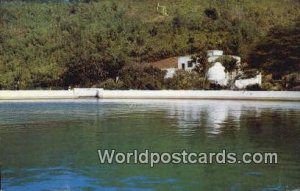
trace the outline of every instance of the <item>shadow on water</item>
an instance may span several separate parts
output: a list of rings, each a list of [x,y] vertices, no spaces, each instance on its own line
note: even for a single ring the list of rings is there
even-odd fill
[[[3,177],[3,184],[4,190],[12,191],[27,190],[35,191],[62,190],[212,190],[291,190],[299,187],[300,169],[300,132],[300,106],[299,102],[213,101],[183,101],[169,100],[157,101],[108,100],[104,101],[88,100],[69,100],[71,101],[13,102],[0,102],[0,161],[4,162]],[[279,156],[279,164],[159,164],[152,168],[146,164],[99,164],[97,149],[115,149],[121,152],[131,152],[135,149],[142,151],[146,149],[155,152],[180,152],[184,149],[191,152],[220,152],[224,149],[229,152],[240,154],[244,152],[277,152]]]

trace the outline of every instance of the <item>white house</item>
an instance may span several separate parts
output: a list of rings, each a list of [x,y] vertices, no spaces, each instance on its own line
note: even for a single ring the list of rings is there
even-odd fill
[[[219,50],[209,50],[207,56],[208,54],[208,62],[212,65],[209,69],[207,75],[208,80],[212,83],[217,84],[223,86],[227,86],[229,81],[236,77],[236,75],[244,73],[241,71],[235,71],[230,73],[226,72],[225,73],[225,68],[220,62],[216,62],[219,57],[223,56],[223,51]],[[238,89],[245,89],[247,86],[256,84],[261,85],[262,83],[262,76],[263,75],[259,74],[253,78],[236,80],[234,84],[234,86]],[[241,58],[237,56],[231,55],[227,55],[237,60],[237,64],[241,64]]]
[[[155,63],[151,65],[159,65],[159,68],[165,71],[166,71],[165,78],[171,78],[175,75],[177,70],[182,70],[191,71],[195,68],[197,64],[193,62],[191,56],[181,56],[177,58],[176,57],[176,61],[172,60],[167,64],[169,67],[160,66],[162,65],[158,63],[160,62],[157,62],[158,64]],[[164,60],[161,62],[165,62],[165,60]],[[168,60],[167,58],[166,60]],[[170,66],[171,64],[171,68]]]
[[[178,57],[178,66],[177,68],[181,70],[191,71],[195,68],[197,64],[200,64],[198,63],[192,62],[192,60],[191,56],[180,56],[182,57]]]
[[[223,86],[228,85],[228,82],[234,78],[237,74],[241,74],[243,71],[236,71],[229,73],[225,72],[225,68],[221,63],[216,61],[222,56],[224,56],[224,52],[221,50],[209,50],[207,53],[208,58],[208,62],[209,62],[211,66],[207,73],[207,77],[210,82],[216,84]],[[177,70],[192,71],[199,63],[192,62],[192,58],[189,54],[188,56],[183,56],[170,58],[156,62],[150,64],[152,65],[166,71],[165,78],[171,78],[175,75]],[[261,85],[261,74],[260,74],[253,78],[247,79],[236,80],[235,84],[234,84],[236,88],[240,89],[244,89],[249,85],[254,85],[256,84]],[[237,64],[241,64],[241,59],[239,56],[229,55],[225,55],[237,59]]]

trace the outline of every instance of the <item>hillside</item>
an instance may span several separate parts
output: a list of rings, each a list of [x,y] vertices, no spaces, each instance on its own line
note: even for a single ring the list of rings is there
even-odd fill
[[[87,0],[79,3],[57,2],[46,1],[48,3],[28,2],[11,2],[1,1],[0,12],[0,89],[58,88],[71,86],[93,86],[98,85],[117,76],[129,76],[122,73],[131,67],[142,67],[143,63],[155,62],[163,59],[181,55],[198,53],[205,49],[222,49],[228,54],[240,55],[251,62],[260,43],[270,36],[270,32],[277,28],[289,28],[295,26],[300,17],[300,3],[296,0],[265,0],[185,0],[155,1],[149,0],[97,1]],[[166,8],[166,15],[161,11],[160,7],[157,11],[157,3]],[[252,67],[259,68],[266,63],[255,63]],[[156,76],[149,73],[148,81]],[[165,87],[162,82],[154,88]],[[141,68],[137,70],[143,73],[145,69]],[[121,79],[121,81],[130,81],[130,79]],[[126,84],[125,88],[132,88]],[[272,73],[273,69],[266,72]],[[283,74],[289,74],[289,70]],[[299,45],[295,45],[297,49]]]

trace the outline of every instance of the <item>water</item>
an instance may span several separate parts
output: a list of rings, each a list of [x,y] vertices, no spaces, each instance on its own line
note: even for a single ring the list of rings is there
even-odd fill
[[[70,100],[68,101],[54,101],[0,102],[0,160],[3,164],[3,185],[4,191],[22,191],[26,190],[35,191],[61,190],[82,191],[115,190],[229,190],[251,190],[274,191],[300,189],[300,102],[217,101],[182,101],[116,100]],[[97,149],[115,149],[121,152],[149,149],[154,152],[179,152],[185,149],[190,152],[226,151],[239,153],[248,152],[278,152],[279,164],[159,164],[152,168],[146,164],[100,164]]]

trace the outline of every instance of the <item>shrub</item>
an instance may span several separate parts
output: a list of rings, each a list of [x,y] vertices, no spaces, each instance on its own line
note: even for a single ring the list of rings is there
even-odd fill
[[[262,90],[262,89],[259,84],[253,84],[255,85],[250,85],[246,86],[246,90],[253,91],[257,91]]]
[[[225,72],[229,72],[229,73],[234,71],[234,70],[238,69],[238,66],[237,59],[234,58],[230,56],[222,56],[215,61],[219,62],[223,63],[222,64],[225,68]]]
[[[206,8],[204,12],[206,16],[214,20],[217,20],[219,17],[217,10],[214,8]]]
[[[202,89],[206,88],[206,82],[205,78],[201,77],[197,72],[191,71],[184,71],[180,70],[178,71],[177,71],[174,77],[165,80],[166,88],[169,89],[185,89],[183,90],[192,89]]]
[[[223,87],[222,86],[218,84],[210,83],[209,85],[209,89],[216,90],[220,90],[225,88]]]
[[[292,90],[295,87],[300,86],[300,73],[291,73],[293,74],[289,74],[285,76],[284,75],[282,82],[283,80],[283,87],[288,90]]]
[[[124,83],[124,87],[127,89],[135,89],[154,90],[161,89],[163,88],[163,84],[165,72],[157,68],[155,68],[151,66],[144,66],[136,64],[131,64],[126,66],[121,70],[120,74],[120,78]]]
[[[102,82],[98,85],[97,86],[97,87],[111,90],[123,89],[124,85],[124,83],[123,82],[119,80],[120,81],[116,81],[110,78],[111,79],[108,79]]]

